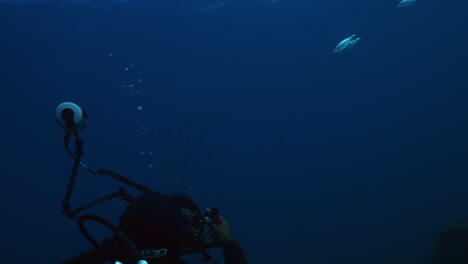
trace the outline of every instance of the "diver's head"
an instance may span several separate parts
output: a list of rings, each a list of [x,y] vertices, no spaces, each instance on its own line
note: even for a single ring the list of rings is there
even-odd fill
[[[119,223],[119,227],[130,237],[140,250],[144,258],[151,263],[168,263],[177,259],[183,254],[184,248],[191,246],[195,243],[196,239],[192,239],[202,234],[192,231],[197,228],[196,224],[200,218],[197,216],[200,212],[197,206],[191,201],[190,197],[182,195],[165,195],[161,193],[153,191],[149,191],[141,194],[129,205],[121,217]]]

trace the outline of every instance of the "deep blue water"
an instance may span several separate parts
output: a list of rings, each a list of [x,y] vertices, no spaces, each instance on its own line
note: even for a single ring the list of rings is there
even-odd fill
[[[420,0],[407,8],[396,8],[398,1],[283,0],[273,3],[256,0],[206,1],[136,1],[100,1],[0,2],[0,66],[3,178],[1,232],[3,263],[58,263],[92,247],[79,232],[76,222],[62,215],[60,205],[64,197],[73,160],[67,154],[62,143],[63,132],[54,120],[55,107],[63,101],[73,101],[88,111],[89,119],[81,137],[86,140],[83,162],[95,169],[104,167],[165,193],[182,192],[190,194],[201,207],[218,207],[229,222],[234,236],[243,246],[249,263],[391,264],[398,263],[432,263],[431,256],[437,233],[450,222],[467,217],[468,101],[468,0]],[[77,207],[115,191],[121,186],[118,182],[80,170],[71,205]],[[125,205],[116,199],[89,211],[116,222]],[[337,43],[353,33],[362,38],[339,62],[334,59],[332,52]],[[128,85],[136,84],[140,78],[144,83],[132,93]],[[109,233],[96,226],[96,233],[103,238]]]

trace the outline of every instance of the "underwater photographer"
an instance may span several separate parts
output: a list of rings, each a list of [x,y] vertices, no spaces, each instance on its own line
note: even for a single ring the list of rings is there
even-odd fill
[[[201,254],[203,258],[195,258],[205,263],[211,262],[216,263],[206,251],[211,248],[219,247],[223,249],[224,264],[247,264],[242,248],[233,238],[227,221],[219,213],[218,208],[210,208],[202,212],[189,196],[182,194],[164,194],[132,181],[112,171],[101,169],[94,171],[80,161],[83,154],[83,141],[79,136],[79,132],[84,128],[86,123],[87,113],[74,103],[66,102],[59,105],[56,110],[56,121],[65,130],[64,143],[66,150],[73,157],[74,162],[65,198],[62,204],[62,212],[70,219],[78,219],[78,225],[80,230],[89,242],[95,247],[61,263],[63,264],[101,264],[110,262],[114,264],[180,264],[187,263],[181,256],[196,254]],[[94,175],[103,175],[117,180],[140,191],[139,196],[133,197],[123,188],[98,200],[74,209],[69,205],[78,170],[81,166]],[[121,216],[117,226],[103,218],[95,215],[78,215],[83,211],[114,198],[124,200],[128,205]],[[84,225],[89,221],[97,222],[112,230],[113,236],[99,243],[88,231]],[[75,150],[71,151],[68,145],[72,136],[74,136]]]
[[[468,263],[468,218],[466,219],[461,219],[447,225],[442,231],[438,232],[436,246],[435,244],[433,255],[435,264],[464,264]]]

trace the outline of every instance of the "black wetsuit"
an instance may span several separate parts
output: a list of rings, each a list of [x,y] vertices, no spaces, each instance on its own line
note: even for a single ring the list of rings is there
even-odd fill
[[[247,262],[245,258],[244,253],[242,249],[238,243],[234,241],[224,243],[223,248],[224,252],[223,254],[225,262],[225,264],[247,264]]]

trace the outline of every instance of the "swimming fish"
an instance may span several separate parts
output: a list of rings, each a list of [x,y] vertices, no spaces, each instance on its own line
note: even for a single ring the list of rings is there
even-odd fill
[[[333,52],[335,55],[340,56],[346,51],[352,49],[357,42],[358,41],[361,39],[354,34],[349,37],[343,40],[338,44]]]
[[[401,1],[398,5],[397,7],[406,7],[412,5],[417,1],[415,0],[401,0]]]

